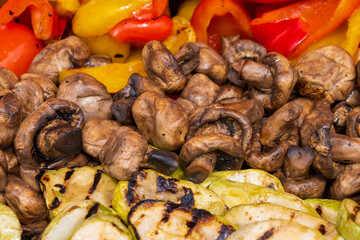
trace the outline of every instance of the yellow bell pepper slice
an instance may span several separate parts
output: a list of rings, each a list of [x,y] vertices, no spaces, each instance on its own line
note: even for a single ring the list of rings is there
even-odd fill
[[[358,60],[357,53],[360,42],[360,8],[358,8],[347,20],[334,31],[325,37],[314,43],[309,46],[308,48],[300,57],[292,59],[290,63],[295,64],[298,59],[302,56],[311,51],[326,45],[336,45],[341,47],[348,51],[353,57],[356,64]]]
[[[78,10],[80,8],[81,4],[79,0],[49,0],[49,1],[55,9],[59,16],[64,17],[70,17],[74,15]]]
[[[130,54],[130,51],[131,45],[127,43],[121,43],[108,34],[103,35],[98,37],[84,38],[83,39],[89,47],[91,54],[100,55],[108,55],[112,58],[112,62],[117,63],[121,63],[125,62]]]
[[[171,35],[166,39],[162,42],[169,50],[172,54],[174,54],[184,45],[189,42],[197,41],[196,40],[196,35],[194,30],[190,23],[190,21],[184,18],[179,16],[176,16],[172,18],[173,23],[174,23]]]
[[[72,22],[73,26],[73,32],[77,35],[83,38],[93,37],[97,36],[101,36],[107,33],[113,27],[119,22],[132,16],[132,13],[141,7],[152,2],[152,0],[92,0],[83,4],[75,14]]]
[[[65,78],[74,74],[80,72],[88,74],[92,76],[105,85],[109,93],[115,93],[124,87],[127,83],[130,76],[134,73],[138,73],[143,76],[147,76],[147,75],[143,67],[142,61],[138,60],[133,61],[125,63],[112,63],[102,66],[95,67],[89,68],[80,68],[61,71],[59,77],[60,84]]]
[[[177,14],[177,16],[183,17],[189,21],[191,20],[193,13],[198,4],[202,1],[200,0],[185,0],[179,7]]]

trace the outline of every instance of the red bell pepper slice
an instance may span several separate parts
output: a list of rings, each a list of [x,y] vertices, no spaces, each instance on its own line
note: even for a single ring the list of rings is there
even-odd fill
[[[207,43],[218,51],[220,51],[221,45],[221,36],[240,34],[245,38],[252,38],[252,34],[250,28],[250,17],[241,3],[240,0],[202,0],[197,6],[194,11],[191,22],[197,37],[197,40]]]
[[[0,67],[4,67],[9,69],[13,71],[18,77],[27,71],[34,57],[39,53],[43,46],[40,41],[36,39],[33,32],[27,27],[23,25],[13,22],[0,26]]]
[[[7,0],[0,10],[0,27],[8,23],[16,17],[25,11],[28,6],[31,12],[31,20],[34,33],[37,39],[46,40],[52,37],[54,21],[54,15],[56,14],[51,4],[46,0]]]
[[[268,4],[283,2],[294,2],[299,0],[244,0],[246,1],[259,3]]]
[[[344,21],[350,16],[353,11],[359,7],[360,1],[346,0],[302,0],[268,12],[264,13],[261,17],[253,19],[250,24],[255,40],[267,47],[269,51],[278,51],[290,59],[300,55],[312,43],[325,36],[334,30]],[[274,30],[272,34],[270,30],[265,34],[265,26],[278,30],[283,29],[282,33],[279,37],[279,31]],[[296,28],[300,30],[296,35],[292,29],[294,26],[294,23]],[[281,47],[276,45],[276,42],[281,42],[286,44]],[[301,19],[299,20],[290,20],[288,19]],[[262,37],[266,34],[266,38]],[[273,46],[277,46],[276,50]]]
[[[140,46],[151,40],[156,40],[161,41],[167,38],[171,34],[173,23],[170,17],[165,15],[162,15],[156,19],[140,20],[134,17],[121,21],[110,30],[109,33],[112,36],[118,41],[124,43],[131,43]]]

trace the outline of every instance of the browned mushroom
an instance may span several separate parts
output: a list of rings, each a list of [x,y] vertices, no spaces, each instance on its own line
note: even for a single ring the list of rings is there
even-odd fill
[[[82,130],[83,150],[90,155],[95,158],[99,158],[99,154],[103,146],[108,140],[110,138],[114,131],[121,127],[120,123],[114,120],[100,119],[93,119],[86,122]]]
[[[356,76],[356,82],[359,86],[360,84],[360,62],[359,60],[356,64],[356,65],[355,69],[356,73],[357,78]]]
[[[225,85],[221,85],[220,90],[215,102],[219,102],[227,100],[238,100],[244,97],[244,91],[240,88],[239,88],[234,85],[228,84],[223,84]]]
[[[12,143],[15,137],[17,131],[22,119],[22,108],[21,104],[15,95],[9,90],[2,89],[4,90],[0,90],[0,150],[9,147]]]
[[[301,178],[309,176],[310,170],[311,165],[314,159],[314,155],[312,149],[308,147],[301,147],[293,146],[289,148],[285,158],[282,170],[286,178],[293,178],[291,179]]]
[[[16,74],[10,70],[6,68],[0,67],[0,90],[2,89],[6,89],[11,90],[19,80]]]
[[[283,177],[285,176],[278,172],[275,175],[279,178],[286,192],[293,194],[301,198],[321,198],[323,195],[325,190],[326,184],[326,179],[321,175],[314,175],[302,178],[295,179]]]
[[[161,42],[153,40],[147,43],[144,47],[142,51],[143,62],[145,70],[151,80],[152,79],[160,88],[160,89],[166,92],[177,92],[181,91],[184,87],[186,83],[186,78],[176,60],[172,54]]]
[[[16,214],[18,218],[22,224],[26,224],[33,223],[47,214],[47,210],[46,205],[44,199],[41,194],[35,191],[25,182],[19,178],[13,175],[8,175],[7,180],[7,184],[5,190],[5,197],[8,205]]]
[[[59,86],[57,94],[57,98],[67,100],[75,103],[82,109],[84,116],[85,121],[96,118],[107,119],[112,119],[112,113],[110,108],[113,101],[111,95],[107,91],[105,86],[93,77],[89,75],[82,73],[77,73],[64,79]]]
[[[234,137],[225,134],[213,133],[214,134],[196,135],[185,142],[181,149],[179,157],[186,164],[185,174],[187,178],[194,182],[199,183],[205,180],[205,179],[212,171],[215,167],[216,161],[218,157],[225,158],[221,163],[228,161],[230,162],[231,169],[241,169],[245,155],[245,151],[239,141],[234,141]],[[216,155],[211,155],[212,152]]]
[[[11,174],[17,175],[19,171],[19,163],[17,158],[13,149],[9,148],[8,149],[2,150],[0,150],[0,165],[2,166],[6,173]]]
[[[306,116],[307,116],[311,109],[314,103],[310,100],[305,98],[297,98],[293,100],[292,101],[292,102],[302,107],[302,111],[299,117],[297,122],[297,126],[300,128],[302,125]]]
[[[357,164],[350,164],[346,165],[344,172],[338,176],[331,186],[330,189],[330,194],[331,198],[337,199],[341,199],[352,196],[360,192],[360,163],[355,163]]]
[[[357,138],[360,137],[360,107],[355,107],[357,108],[352,109],[348,115],[346,121],[346,133],[348,136]]]
[[[54,98],[56,97],[57,87],[50,79],[42,75],[33,73],[26,73],[20,76],[20,81],[29,80],[33,81],[39,84],[43,90],[43,93],[44,101],[50,98]]]
[[[269,148],[261,146],[260,138],[261,120],[253,124],[253,129],[251,143],[246,156],[245,160],[248,165],[253,168],[260,169],[269,172],[274,172],[281,168],[283,164],[286,154],[293,141],[291,139],[283,141],[273,148]]]
[[[139,172],[140,164],[144,157],[148,148],[148,144],[144,136],[128,127],[123,126],[114,131],[113,133],[106,143],[103,146],[101,152],[100,150],[99,158],[106,172],[113,177],[119,180],[128,180],[134,177]]]
[[[187,137],[187,140],[197,135],[206,134],[210,134],[219,133],[228,135],[234,137],[234,141],[240,142],[244,152],[246,152],[250,143],[252,132],[251,123],[247,117],[242,113],[229,108],[224,107],[220,104],[214,104],[206,107],[199,108],[193,113],[189,117],[189,128]]]
[[[345,99],[346,104],[347,104],[354,108],[360,106],[360,90],[356,88],[354,88],[351,92],[346,100]]]
[[[335,105],[335,106],[333,109],[334,114],[333,125],[337,133],[345,133],[345,129],[348,117],[353,108],[344,101],[342,101]]]
[[[30,114],[38,108],[38,106],[44,102],[44,93],[42,88],[37,82],[29,80],[24,80],[15,84],[14,89],[13,87],[12,91],[16,96],[16,97],[20,102],[22,106],[23,119],[24,119]]]
[[[295,64],[294,68],[299,77],[297,84],[297,87],[301,95],[313,100],[327,99],[331,104],[337,101],[342,101],[346,99],[354,88],[355,78],[355,66],[351,55],[347,51],[340,47],[336,46],[324,46],[308,53],[299,59]]]
[[[35,137],[38,132],[44,127],[45,123],[55,119],[60,119],[64,120],[76,131],[77,128],[81,128],[83,123],[83,115],[80,107],[73,103],[66,100],[55,98],[51,98],[46,101],[33,113],[21,123],[14,141],[15,150],[19,161],[21,165],[20,169],[22,178],[36,190],[39,190],[39,186],[35,179],[35,175],[37,174],[39,166],[39,161],[47,161],[47,159],[42,157],[35,144],[36,139]],[[77,141],[81,141],[81,134],[79,139],[71,139],[67,138],[68,141],[63,142],[63,146],[54,144],[53,146],[56,150],[70,155],[68,151],[72,153],[81,151],[82,146],[76,150],[71,148],[71,146],[79,146]]]
[[[83,67],[87,67],[92,68],[90,67],[104,66],[110,63],[112,63],[112,58],[110,56],[106,55],[91,55],[88,59],[84,64]]]
[[[289,102],[283,106],[276,111],[268,118],[264,122],[261,128],[260,135],[260,141],[262,145],[269,147],[275,147],[281,142],[289,138],[291,131],[294,127],[299,117],[302,112],[302,107],[294,102]]]
[[[219,85],[224,84],[227,80],[227,76],[228,70],[226,62],[215,50],[206,44],[202,42],[190,42],[181,47],[180,49],[174,56],[177,61],[181,67],[185,75],[189,75],[191,72],[202,73],[206,75],[213,81]]]
[[[169,175],[176,171],[178,167],[179,163],[177,154],[173,152],[160,149],[156,149],[149,146],[148,147],[147,151],[143,159],[140,164],[140,168],[143,169],[152,169],[164,174]]]
[[[21,235],[23,239],[31,239],[35,240],[40,238],[40,236],[46,228],[50,221],[49,219],[42,220],[42,219],[33,223],[22,225],[22,235]]]
[[[341,134],[332,133],[330,136],[331,149],[332,153],[332,160],[339,163],[360,163],[360,138],[356,137],[351,137]]]
[[[163,95],[156,92],[147,91],[142,94],[136,99],[132,108],[132,114],[138,128],[150,143],[159,148],[166,150],[175,150],[181,147],[185,140],[188,129],[188,117],[181,106],[174,100],[163,96]]]
[[[39,167],[44,170],[53,169],[58,169],[66,167],[75,167],[90,166],[90,160],[91,162],[90,156],[82,152],[80,152],[80,153],[68,156],[59,160],[52,162],[41,162]],[[96,166],[100,164],[99,161],[94,161],[94,162]]]
[[[242,113],[248,117],[251,123],[253,123],[259,120],[263,117],[264,113],[264,109],[262,103],[259,101],[255,99],[249,99],[245,97],[241,99],[235,99],[223,100],[216,103],[219,104],[225,107],[226,108],[234,110]]]
[[[45,76],[49,78],[56,84],[58,84],[58,77],[60,72],[64,70],[71,69],[82,66],[90,56],[90,52],[88,46],[79,38],[75,36],[70,36],[66,38],[47,45],[47,46],[43,48],[39,54],[35,56],[28,70],[29,73],[37,73]]]
[[[136,98],[146,91],[153,91],[158,93],[164,95],[163,91],[157,86],[155,82],[148,78],[144,77],[137,73],[133,73],[130,77],[126,86],[120,90],[115,94],[113,98],[113,102],[111,106],[111,110],[117,121],[123,124],[129,125],[134,123],[132,115],[132,107]]]

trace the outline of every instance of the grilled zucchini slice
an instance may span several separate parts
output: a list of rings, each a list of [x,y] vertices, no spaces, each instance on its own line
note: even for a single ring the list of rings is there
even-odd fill
[[[340,234],[347,240],[355,240],[360,239],[360,205],[356,203],[356,202],[350,199],[344,199],[341,203],[337,220],[337,228]]]
[[[158,240],[183,239],[191,240],[204,239],[211,240],[222,239],[226,239],[231,233],[235,231],[234,227],[225,223],[205,210],[193,208],[182,204],[176,204],[172,202],[167,202],[156,200],[146,200],[138,202],[134,207],[132,207],[128,215],[129,226],[137,240],[149,240],[154,239]]]
[[[258,221],[264,221],[274,219],[280,219],[290,221],[292,221],[320,232],[326,239],[331,240],[341,239],[341,237],[338,233],[335,225],[321,218],[299,211],[274,204],[270,203],[262,203],[258,204],[244,204],[236,206],[232,208],[225,214],[224,218],[230,222],[237,225],[242,226]]]
[[[21,232],[22,232],[20,223],[17,217],[13,211],[7,206],[3,204],[0,203],[0,239],[5,240],[20,240],[21,238]]]
[[[53,218],[68,205],[83,200],[93,200],[101,203],[108,207],[111,206],[112,200],[113,192],[117,183],[117,181],[99,169],[86,166],[85,167],[73,168],[63,168],[56,170],[47,170],[40,178],[40,184],[51,218]]]
[[[226,207],[222,200],[212,191],[192,182],[184,180],[175,179],[151,170],[144,170],[139,172],[135,178],[129,181],[121,181],[118,183],[114,192],[113,201],[112,206],[125,222],[127,219],[127,215],[130,210],[130,208],[140,201],[149,199],[169,201],[180,204],[181,203],[188,206],[206,210],[215,215],[223,215],[226,211]]]
[[[247,169],[245,170],[236,170],[222,171],[218,171],[210,173],[208,177],[201,184],[202,186],[207,187],[215,180],[220,180],[220,179],[233,181],[237,182],[248,183],[266,187],[277,190],[284,191],[284,189],[279,179],[273,175],[265,171],[257,169]]]
[[[332,199],[305,199],[304,201],[311,205],[322,218],[335,224],[336,224],[338,214],[340,207],[341,201],[336,200]]]
[[[301,211],[319,217],[315,210],[308,204],[300,198],[295,195],[261,186],[256,185],[248,183],[244,183],[236,182],[225,180],[214,180],[209,186],[208,188],[218,194],[218,196],[222,198],[227,206],[231,208],[237,205],[246,204],[268,202],[280,205],[289,208]]]

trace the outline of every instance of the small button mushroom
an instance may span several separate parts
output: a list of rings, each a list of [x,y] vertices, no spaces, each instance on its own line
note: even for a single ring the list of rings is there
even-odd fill
[[[112,58],[108,55],[91,55],[88,60],[84,63],[83,67],[92,68],[90,67],[104,66],[108,64],[112,63]]]
[[[84,128],[83,126],[82,132],[83,150],[88,154],[95,158],[99,158],[99,154],[103,146],[108,140],[114,132],[121,127],[120,123],[114,120],[100,119],[92,119],[85,123]]]
[[[249,120],[245,115],[240,112],[234,110],[223,106],[219,104],[215,104],[205,107],[199,108],[195,111],[189,116],[189,127],[188,134],[186,138],[188,140],[197,135],[202,135],[219,133],[228,135],[234,138],[234,140],[240,143],[242,147],[244,152],[246,152],[250,143],[252,132],[251,122]]]
[[[16,74],[10,70],[6,68],[0,67],[0,90],[2,89],[6,89],[11,90],[19,80]]]
[[[339,199],[341,200],[348,197],[355,195],[360,192],[360,163],[355,163],[357,164],[348,164],[345,168],[344,172],[337,177],[333,183],[330,188],[330,197],[335,199]]]
[[[159,148],[166,150],[175,150],[181,147],[185,140],[188,129],[188,117],[181,106],[174,100],[163,96],[163,95],[156,92],[147,91],[140,95],[135,101],[132,110],[133,117],[138,128],[150,143]]]
[[[213,81],[219,85],[224,84],[227,80],[227,76],[228,70],[226,62],[215,50],[206,44],[202,42],[190,42],[181,47],[180,49],[174,56],[186,75],[189,75],[191,72],[202,73],[206,75]]]
[[[252,138],[249,149],[246,156],[245,160],[248,165],[253,168],[260,169],[269,172],[274,172],[280,169],[283,164],[286,154],[290,146],[292,146],[292,142],[291,139],[283,141],[273,148],[263,148],[260,141],[260,130],[262,125],[261,120],[253,124]]]
[[[192,103],[194,109],[195,108],[196,108],[209,105],[215,102],[220,90],[220,87],[215,83],[209,79],[206,75],[198,73],[199,74],[194,74],[188,81],[180,96],[180,98],[186,99],[188,101]]]
[[[38,184],[36,181],[35,176],[39,168],[39,161],[46,161],[39,153],[34,142],[36,140],[35,136],[48,121],[54,119],[60,119],[64,120],[73,127],[77,128],[81,128],[83,124],[83,114],[79,106],[72,102],[65,100],[56,98],[52,98],[47,100],[34,112],[21,123],[15,138],[14,141],[14,146],[16,154],[21,165],[23,179],[28,183],[36,190],[40,190]]]
[[[8,205],[16,214],[21,223],[24,224],[34,223],[35,222],[42,217],[47,214],[47,210],[46,205],[44,199],[41,194],[35,191],[25,182],[19,178],[13,175],[8,175],[7,180],[7,184],[5,190],[5,197],[7,201]]]
[[[128,180],[134,177],[138,173],[140,166],[141,162],[146,154],[148,148],[148,144],[144,136],[128,127],[122,126],[114,132],[108,140],[103,146],[101,152],[100,150],[99,158],[106,172],[111,176],[119,180]]]
[[[251,123],[253,123],[259,120],[263,117],[264,113],[264,109],[262,104],[259,100],[253,99],[244,98],[240,99],[228,100],[223,100],[219,102],[216,104],[220,104],[225,107],[242,113],[248,117]]]
[[[79,38],[75,36],[70,36],[66,38],[47,45],[47,46],[42,49],[39,54],[36,55],[31,64],[28,70],[29,73],[37,73],[45,76],[49,78],[57,85],[59,73],[64,70],[71,69],[83,66],[84,64],[90,56],[90,51],[87,45]]]
[[[313,100],[327,99],[331,104],[337,101],[342,101],[346,99],[354,88],[355,78],[355,66],[351,55],[347,51],[340,47],[336,46],[324,46],[308,53],[299,59],[295,64],[294,68],[299,77],[297,85],[300,95]]]
[[[155,149],[149,146],[147,151],[143,159],[140,164],[140,168],[143,169],[151,169],[156,170],[156,171],[166,175],[169,175],[176,171],[178,167],[178,158],[177,154],[173,152],[160,149]]]
[[[152,40],[145,45],[142,51],[143,62],[145,70],[151,80],[152,79],[159,86],[161,90],[168,93],[181,91],[184,87],[186,83],[186,78],[176,60],[172,54],[162,43],[158,41]]]
[[[14,94],[9,90],[2,89],[4,90],[0,90],[0,149],[4,149],[12,145],[14,139],[17,131],[22,119],[22,106],[20,102]]]
[[[215,102],[219,102],[227,100],[238,100],[244,97],[244,92],[242,89],[230,84],[223,84],[225,85],[221,85],[220,90],[215,101]]]
[[[38,108],[38,106],[42,104],[44,101],[44,93],[42,87],[36,82],[29,80],[24,80],[17,83],[12,90],[12,91],[20,102],[22,106],[23,118],[24,119]]]
[[[53,169],[58,169],[66,167],[80,167],[85,166],[89,163],[90,159],[90,156],[82,152],[80,152],[80,153],[68,156],[57,161],[51,162],[52,163],[44,162],[40,163],[40,169],[46,170]],[[100,163],[96,164],[99,165],[99,164]]]
[[[43,90],[44,101],[50,98],[54,98],[56,97],[57,87],[50,79],[42,75],[33,73],[26,73],[20,76],[20,81],[28,80],[33,81],[39,84]]]
[[[276,111],[268,118],[264,122],[261,128],[260,135],[260,141],[262,145],[269,147],[275,147],[281,142],[289,138],[291,131],[294,127],[299,117],[302,112],[302,107],[294,102],[289,102],[283,106]]]
[[[302,111],[297,121],[297,123],[296,125],[300,128],[302,125],[306,116],[308,115],[314,103],[310,100],[305,98],[297,98],[291,101],[292,102],[302,107]]]
[[[323,197],[326,185],[326,179],[321,175],[313,175],[302,178],[295,179],[282,176],[277,173],[276,175],[280,180],[286,192],[293,194],[301,198],[319,198]]]
[[[352,109],[348,115],[346,121],[346,133],[349,137],[353,137],[357,138],[360,137],[360,107],[355,107],[357,108]]]
[[[334,114],[333,125],[335,130],[339,133],[344,133],[346,129],[345,130],[347,119],[349,114],[352,110],[352,107],[349,105],[344,102],[346,101],[342,101],[335,105],[335,106],[333,109]]]
[[[62,158],[79,153],[81,151],[83,143],[82,142],[82,132],[80,128],[70,125],[67,121],[59,119],[55,119],[50,121],[38,131],[36,138],[36,145],[39,151],[48,159],[53,160]]]
[[[232,163],[232,169],[241,169],[245,155],[245,151],[239,141],[234,141],[234,137],[225,134],[217,133],[212,133],[214,134],[198,135],[193,137],[186,141],[182,147],[179,156],[182,161],[186,164],[185,175],[192,181],[197,183],[201,183],[211,172],[214,168],[214,160],[213,155],[207,155],[212,152],[216,154],[216,158],[223,153],[226,153]],[[204,154],[206,155],[201,158],[200,156]],[[197,162],[192,163],[195,159]]]
[[[84,73],[77,73],[65,78],[61,83],[58,89],[57,98],[66,100],[71,101],[75,103],[82,109],[84,116],[85,122],[93,118],[110,119],[112,118],[112,114],[110,108],[113,101],[111,95],[107,91],[105,86],[93,77]]]
[[[133,73],[130,77],[126,86],[120,90],[115,94],[113,98],[113,102],[111,106],[111,111],[119,123],[129,125],[134,124],[134,120],[132,114],[132,107],[136,98],[146,91],[152,91],[157,92],[160,94],[164,94],[160,88],[156,85],[154,81],[146,77],[144,77],[137,73]]]
[[[6,172],[12,174],[17,175],[17,174],[19,171],[19,163],[13,149],[11,148],[7,148],[9,149],[1,150],[0,151],[0,164]]]
[[[310,170],[311,165],[314,159],[314,155],[312,149],[308,147],[303,147],[293,146],[288,149],[288,150],[284,161],[282,170],[286,178],[290,178],[294,179],[301,178],[309,176]]]
[[[360,90],[356,88],[354,88],[351,92],[346,100],[345,99],[346,104],[347,104],[354,108],[360,106]]]
[[[330,141],[332,152],[332,160],[339,163],[360,163],[360,138],[356,137],[350,137],[342,134],[332,133],[330,136]]]

